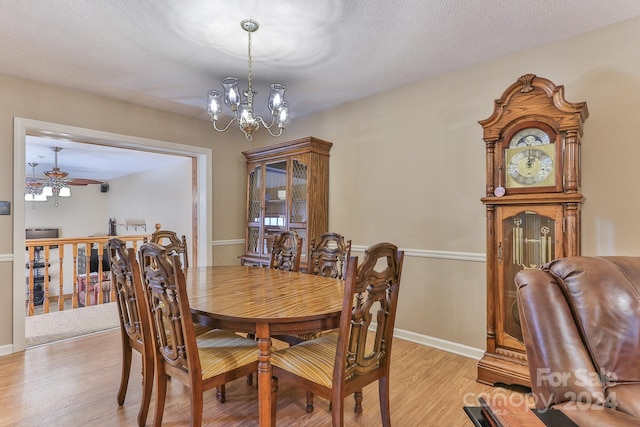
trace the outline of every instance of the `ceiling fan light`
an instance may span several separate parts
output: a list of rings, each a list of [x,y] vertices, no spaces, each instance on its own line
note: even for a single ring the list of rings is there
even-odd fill
[[[41,193],[39,194],[35,194],[33,200],[36,201],[40,202],[41,201],[47,201],[47,197],[43,194]]]
[[[71,195],[71,191],[69,186],[63,186],[65,187],[61,187],[59,191],[59,196],[62,197],[70,197]]]
[[[35,200],[34,195],[30,193],[26,193],[24,196],[25,201],[33,201]]]
[[[49,185],[45,185],[42,190],[42,194],[47,197],[49,197],[53,196],[53,188]]]

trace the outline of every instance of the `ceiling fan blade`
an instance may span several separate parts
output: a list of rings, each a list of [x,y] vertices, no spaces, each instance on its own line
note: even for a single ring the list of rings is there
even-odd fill
[[[90,184],[101,184],[104,182],[102,181],[90,179],[76,178],[72,178],[67,181],[67,184],[72,185],[80,186],[84,186]]]
[[[38,177],[29,176],[25,177],[25,182],[34,182],[45,183],[47,180],[47,178],[39,177]]]

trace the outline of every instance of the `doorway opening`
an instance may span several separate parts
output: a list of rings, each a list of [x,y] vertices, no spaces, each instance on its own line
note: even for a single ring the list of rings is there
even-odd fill
[[[27,135],[61,140],[74,141],[86,144],[167,155],[191,158],[192,167],[191,186],[191,233],[193,242],[192,246],[196,256],[191,258],[200,265],[211,264],[212,256],[210,247],[207,243],[211,241],[211,203],[212,149],[192,146],[165,141],[142,138],[21,118],[14,118],[14,169],[15,173],[13,209],[14,227],[14,249],[13,336],[13,353],[25,349],[24,268],[20,255],[24,253],[25,241],[25,210],[28,204],[24,200],[24,184],[27,173],[25,154]],[[164,195],[159,191],[158,197],[171,197]],[[150,227],[149,233],[153,232],[153,223]]]

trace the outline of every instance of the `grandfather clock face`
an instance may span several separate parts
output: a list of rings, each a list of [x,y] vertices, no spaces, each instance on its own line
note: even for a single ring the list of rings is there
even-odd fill
[[[506,191],[511,194],[518,193],[548,191],[558,191],[561,183],[558,150],[555,133],[547,126],[543,124],[527,124],[526,126],[506,136],[503,142],[503,165],[502,170]]]

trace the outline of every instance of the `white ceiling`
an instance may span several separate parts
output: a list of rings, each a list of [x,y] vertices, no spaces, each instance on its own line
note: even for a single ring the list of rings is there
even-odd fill
[[[208,119],[205,111],[207,90],[220,87],[221,78],[232,76],[240,78],[242,88],[246,85],[247,65],[247,34],[239,26],[241,19],[252,18],[260,22],[260,29],[252,35],[253,77],[258,113],[264,113],[269,83],[278,82],[287,85],[286,97],[291,107],[292,119],[377,93],[524,49],[562,39],[640,15],[640,0],[324,0],[135,0],[1,0],[0,5],[0,72],[42,82],[69,87],[180,114]]]
[[[79,142],[36,136],[26,136],[25,157],[27,163],[37,163],[35,170],[35,177],[42,177],[45,171],[52,170],[55,164],[55,154],[50,147],[59,147],[63,149],[58,152],[58,167],[63,171],[69,173],[69,178],[78,178],[91,179],[105,182],[116,178],[159,168],[168,167],[177,162],[183,161],[186,157],[175,155],[169,155]],[[33,176],[34,169],[27,165],[25,171],[27,179]]]

